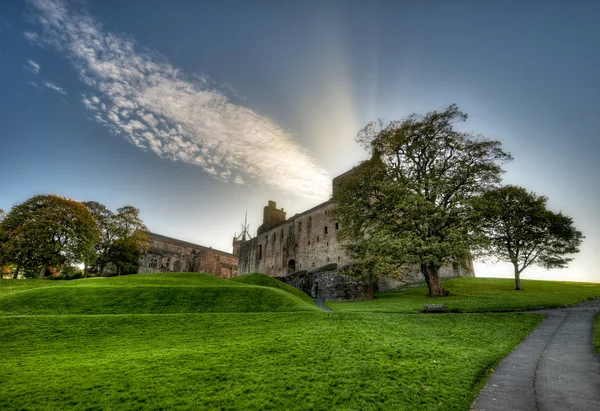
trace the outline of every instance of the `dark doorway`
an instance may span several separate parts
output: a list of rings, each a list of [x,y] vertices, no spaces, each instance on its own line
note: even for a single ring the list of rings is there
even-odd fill
[[[296,271],[296,266],[295,261],[294,259],[290,259],[288,263],[287,270],[287,274],[290,274]]]

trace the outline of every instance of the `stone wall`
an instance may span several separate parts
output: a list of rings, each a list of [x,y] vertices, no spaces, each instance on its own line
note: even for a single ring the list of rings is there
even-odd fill
[[[425,282],[425,277],[420,271],[419,266],[415,264],[416,265],[407,265],[403,267],[401,273],[387,277],[383,277],[378,280],[375,286],[375,291],[381,292],[395,290],[409,286],[415,285]],[[440,267],[439,273],[440,279],[445,279],[463,277],[474,277],[474,269],[472,265],[472,261],[467,261],[464,267],[458,264],[447,264]]]
[[[330,217],[330,211],[334,206],[329,200],[303,213],[295,215],[277,226],[263,232],[240,246],[239,259],[239,274],[258,272],[274,277],[278,277],[298,271],[305,270],[309,271],[327,264],[335,263],[341,266],[352,262],[337,240],[336,234],[340,227],[340,223]]]
[[[275,277],[279,280],[301,290],[311,297],[321,299],[332,301],[352,301],[370,299],[372,298],[373,290],[372,286],[363,283],[357,278],[342,274],[337,268],[337,264],[333,263],[313,271],[302,270],[282,277]]]
[[[238,271],[237,266],[238,259],[236,255],[191,243],[153,233],[149,234],[149,249],[143,253],[140,259],[138,272],[143,273],[166,272],[199,272],[212,274],[224,278],[231,278],[237,276]]]

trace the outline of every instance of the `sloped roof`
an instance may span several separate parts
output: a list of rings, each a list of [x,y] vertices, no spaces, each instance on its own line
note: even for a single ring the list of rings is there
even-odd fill
[[[192,243],[159,234],[150,232],[149,237],[150,240],[154,239],[165,242],[175,245],[194,248],[198,251],[200,250],[207,251],[212,248]],[[215,249],[212,249],[214,252],[225,255],[236,257],[235,255],[230,253]]]

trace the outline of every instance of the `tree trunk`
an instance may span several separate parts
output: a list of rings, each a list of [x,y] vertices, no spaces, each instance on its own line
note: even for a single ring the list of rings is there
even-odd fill
[[[20,269],[20,264],[17,264],[15,274],[14,273],[13,279],[18,279],[18,277]]]
[[[44,279],[45,274],[47,267],[45,266],[43,266],[40,271],[39,278],[40,279]]]
[[[517,263],[513,263],[514,268],[515,280],[516,290],[522,290],[522,288],[520,280],[520,272],[518,268],[518,264]]]
[[[421,264],[421,271],[425,278],[429,291],[429,297],[436,297],[445,296],[450,293],[444,289],[441,283],[439,275],[439,267],[435,265],[431,264]]]

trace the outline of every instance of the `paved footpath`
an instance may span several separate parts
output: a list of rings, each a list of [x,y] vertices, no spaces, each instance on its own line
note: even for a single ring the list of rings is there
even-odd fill
[[[490,378],[473,405],[471,410],[484,411],[502,410],[521,411],[537,410],[544,411],[585,411],[600,410],[600,362],[593,352],[593,328],[595,315],[600,311],[600,299],[591,302],[583,303],[573,307],[559,309],[531,311],[548,314],[542,324],[502,361]]]
[[[317,306],[318,307],[324,311],[329,312],[333,312],[333,310],[332,310],[325,305],[324,299],[315,299],[315,302]]]

